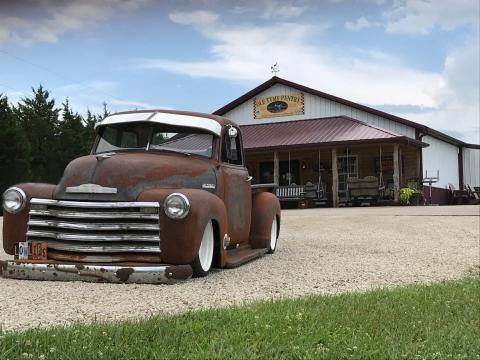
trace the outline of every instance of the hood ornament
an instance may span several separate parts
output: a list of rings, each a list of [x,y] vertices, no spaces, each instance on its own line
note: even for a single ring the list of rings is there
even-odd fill
[[[115,152],[106,152],[108,153],[104,153],[98,154],[97,153],[96,158],[98,161],[109,158],[116,154]]]
[[[85,193],[106,194],[117,194],[117,188],[108,187],[104,187],[100,185],[94,184],[84,184],[74,187],[67,187],[66,190],[67,193]]]

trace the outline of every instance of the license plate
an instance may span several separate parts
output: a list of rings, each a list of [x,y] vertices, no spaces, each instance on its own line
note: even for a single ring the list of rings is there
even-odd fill
[[[20,260],[47,260],[47,242],[43,241],[28,241],[26,242],[19,242],[15,247],[15,257]]]

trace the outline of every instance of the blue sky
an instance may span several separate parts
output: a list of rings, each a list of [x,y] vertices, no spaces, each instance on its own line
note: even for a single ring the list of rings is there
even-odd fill
[[[19,3],[0,1],[0,92],[7,94],[13,104],[30,93],[30,88],[43,84],[60,103],[67,97],[75,110],[84,113],[87,108],[98,112],[105,100],[111,110],[157,107],[212,112],[271,77],[270,66],[277,61],[280,67],[279,76],[299,83],[425,124],[469,142],[479,143],[479,40],[480,12],[478,0],[366,0],[282,1],[278,0],[236,1],[203,0],[179,1],[125,0],[82,1],[29,0]]]

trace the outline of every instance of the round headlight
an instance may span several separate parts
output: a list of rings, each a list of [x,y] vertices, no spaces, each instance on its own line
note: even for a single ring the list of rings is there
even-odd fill
[[[187,216],[190,208],[190,204],[186,196],[180,193],[172,193],[165,199],[164,204],[164,208],[166,215],[172,219],[182,219]]]
[[[17,213],[23,209],[25,205],[26,201],[26,196],[25,192],[21,189],[16,187],[11,187],[4,192],[3,197],[3,208],[8,212],[13,214]]]

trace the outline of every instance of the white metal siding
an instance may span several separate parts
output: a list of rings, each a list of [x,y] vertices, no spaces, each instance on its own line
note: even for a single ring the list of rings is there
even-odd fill
[[[464,184],[467,184],[471,186],[480,186],[480,149],[463,148],[463,158],[464,180]]]
[[[459,148],[456,146],[430,136],[425,136],[421,140],[431,146],[422,149],[423,167],[423,177],[425,177],[425,172],[427,171],[429,177],[437,175],[437,169],[439,173],[440,182],[433,184],[431,186],[442,188],[447,188],[449,183],[453,184],[457,190],[459,187],[458,155]]]
[[[225,114],[223,115],[240,125],[290,121],[345,115],[357,119],[400,135],[407,136],[411,138],[415,138],[415,129],[411,127],[346,105],[335,102],[331,100],[307,93],[304,93],[305,115],[284,116],[262,119],[253,119],[253,98],[238,106]],[[261,97],[277,95],[286,95],[299,92],[299,90],[280,84],[276,84],[257,95],[257,97]]]

